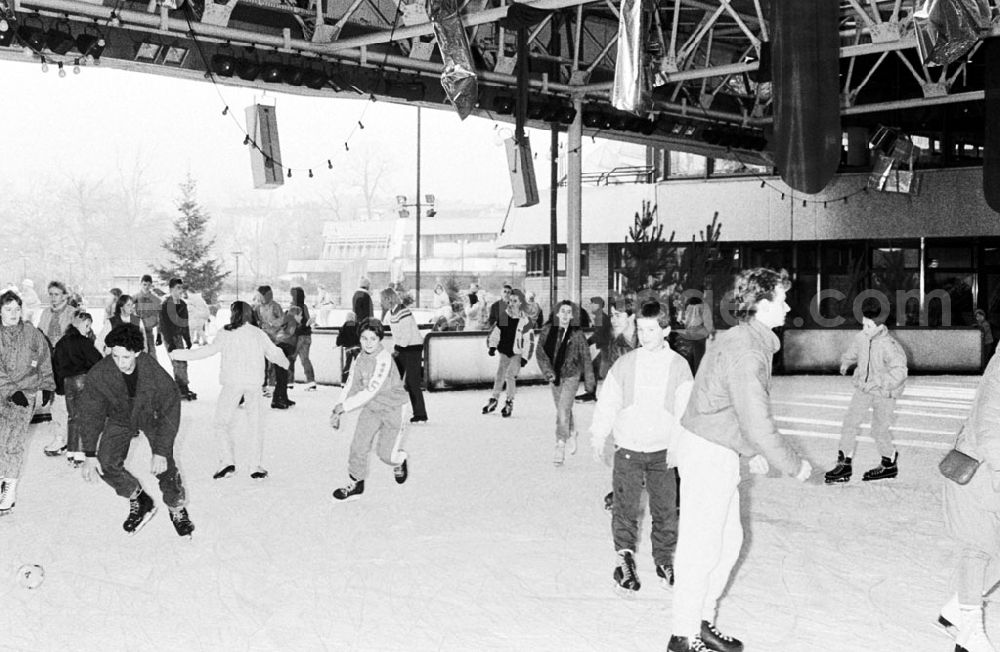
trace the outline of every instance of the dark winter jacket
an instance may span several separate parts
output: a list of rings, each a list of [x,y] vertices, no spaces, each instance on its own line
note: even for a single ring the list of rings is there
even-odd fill
[[[772,417],[769,395],[773,355],[780,349],[780,341],[769,327],[754,319],[731,328],[717,336],[714,345],[702,359],[682,424],[689,431],[707,440],[746,456],[761,454],[773,465],[790,476],[800,472],[801,459],[779,433]]]
[[[171,296],[164,301],[161,308],[159,325],[163,340],[168,352],[176,349],[191,348],[191,338],[189,329],[188,306],[183,300],[176,300]]]
[[[352,298],[352,309],[355,314],[356,321],[360,325],[364,320],[374,316],[372,298],[368,291],[363,288],[359,288],[354,294]]]
[[[282,321],[275,335],[274,340],[276,344],[281,345],[283,344],[289,346],[294,350],[297,344],[299,323],[295,319],[290,313],[286,311],[283,316]]]
[[[547,323],[540,332],[536,349],[536,359],[543,374],[547,377],[551,374],[555,378],[553,384],[558,385],[563,378],[579,378],[582,372],[584,376],[586,391],[595,391],[596,382],[588,345],[582,332],[574,326],[570,326],[567,335],[559,342],[559,328],[558,324]]]
[[[89,457],[95,453],[101,434],[107,430],[134,432],[141,430],[149,441],[153,454],[171,458],[180,422],[181,411],[179,390],[170,375],[149,354],[139,353],[136,359],[137,384],[135,397],[130,411],[130,399],[123,375],[110,355],[95,364],[87,375],[80,404],[79,423],[83,450]]]
[[[346,320],[339,330],[335,344],[340,347],[345,348],[355,348],[360,346],[359,334],[357,329],[358,323],[353,320]]]
[[[290,293],[292,300],[292,305],[298,306],[302,311],[302,319],[297,328],[296,336],[312,335],[312,330],[310,324],[310,315],[308,307],[305,302],[305,295],[304,290],[300,287],[292,287]]]
[[[52,356],[52,363],[56,393],[60,395],[64,395],[64,383],[65,379],[78,375],[87,373],[103,357],[90,338],[80,333],[74,326],[70,325],[63,336],[55,346]]]
[[[21,391],[27,396],[33,395],[40,390],[55,390],[55,384],[52,371],[50,346],[45,336],[32,325],[22,321],[14,326],[0,326],[0,400],[7,400],[16,392]]]
[[[601,351],[608,347],[612,339],[612,329],[609,315],[599,308],[593,317],[592,323],[594,330],[587,340],[588,344],[594,344],[599,351]]]

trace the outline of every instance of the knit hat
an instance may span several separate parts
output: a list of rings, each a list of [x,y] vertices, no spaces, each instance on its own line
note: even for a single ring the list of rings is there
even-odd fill
[[[605,304],[605,300],[599,296],[595,296],[595,297],[590,298],[590,302],[595,304],[599,306],[600,308],[604,308]]]

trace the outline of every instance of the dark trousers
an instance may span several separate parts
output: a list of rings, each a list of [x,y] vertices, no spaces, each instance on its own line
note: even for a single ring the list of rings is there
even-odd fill
[[[272,364],[275,378],[275,388],[272,397],[272,402],[284,401],[288,401],[288,387],[289,371],[275,364]],[[295,351],[295,347],[285,343],[276,344],[289,359],[293,358]]]
[[[104,481],[115,490],[118,495],[130,499],[142,485],[124,466],[131,442],[137,433],[126,428],[108,423],[100,440],[97,452],[97,458],[101,465]],[[164,503],[169,507],[180,507],[186,505],[186,496],[181,477],[172,455],[167,458],[167,470],[157,476]]]
[[[67,412],[67,452],[81,452],[79,412],[80,398],[83,392],[86,377],[85,373],[63,379]]]
[[[612,532],[616,550],[636,550],[638,534],[638,524],[641,511],[640,501],[644,485],[649,497],[649,509],[651,521],[651,536],[653,557],[657,565],[672,565],[677,542],[678,522],[677,503],[677,475],[675,469],[666,467],[666,450],[651,452],[638,452],[620,448],[615,451],[613,474],[614,503],[612,513]]]
[[[426,409],[421,388],[422,382],[422,346],[418,345],[404,348],[396,347],[396,364],[404,381],[404,385],[409,396],[414,418],[427,419]]]
[[[175,381],[182,395],[189,393],[189,383],[187,369],[187,361],[172,360],[173,373]]]
[[[352,347],[344,349],[343,360],[344,360],[342,372],[342,383],[346,385],[352,365],[360,353],[360,347]],[[397,367],[398,365],[398,359],[397,361]]]

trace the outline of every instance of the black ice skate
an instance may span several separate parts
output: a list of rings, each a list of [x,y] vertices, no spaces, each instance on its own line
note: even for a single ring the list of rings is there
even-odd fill
[[[336,489],[333,493],[333,498],[339,501],[345,502],[359,499],[364,490],[364,480],[358,480],[349,475],[350,480],[345,487]]]
[[[882,457],[880,465],[864,473],[863,477],[863,481],[868,481],[897,478],[898,472],[897,462],[898,458],[898,452],[896,452],[892,458]]]
[[[257,469],[250,474],[251,479],[258,480],[262,480],[268,478],[268,471],[262,468],[258,467]]]
[[[691,638],[678,636],[671,636],[667,647],[668,652],[716,652],[706,645],[700,636],[696,636]]]
[[[141,529],[156,513],[156,507],[150,496],[144,490],[139,489],[137,495],[130,499],[130,511],[129,515],[123,523],[123,528],[127,534],[133,535]]]
[[[674,585],[674,571],[671,565],[665,564],[656,564],[656,573],[663,588],[668,588]]]
[[[501,410],[501,416],[505,418],[512,416],[513,406],[513,399],[507,399],[504,406]]]
[[[852,458],[844,455],[843,451],[838,451],[837,463],[834,468],[825,474],[825,484],[841,483],[845,483],[850,480],[852,473]]]
[[[743,652],[743,643],[737,639],[726,635],[721,632],[713,625],[704,620],[701,623],[701,628],[700,639],[707,645],[709,649],[719,652]]]
[[[221,479],[228,478],[235,474],[236,469],[234,465],[228,465],[218,471],[213,475],[213,479]]]
[[[498,403],[497,399],[491,397],[488,401],[486,405],[482,409],[482,414],[488,414],[493,412],[496,410]]]
[[[401,464],[393,468],[395,482],[400,485],[405,483],[408,478],[408,457],[406,457]]]
[[[176,509],[172,508],[169,511],[171,520],[178,535],[184,537],[190,537],[195,528],[189,517],[186,508],[182,507]]]
[[[613,576],[618,588],[616,589],[624,596],[629,596],[640,589],[641,585],[636,570],[633,551],[629,550],[623,550],[618,552],[619,558],[619,562],[614,571]]]

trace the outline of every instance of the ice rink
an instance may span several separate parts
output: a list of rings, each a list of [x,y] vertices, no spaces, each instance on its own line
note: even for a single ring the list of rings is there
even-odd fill
[[[289,393],[299,404],[287,411],[268,410],[265,462],[271,478],[253,482],[240,448],[234,478],[212,480],[217,463],[211,422],[217,387],[217,358],[189,364],[198,402],[185,403],[176,455],[188,489],[195,532],[191,542],[176,537],[164,507],[134,538],[121,531],[129,504],[103,483],[87,484],[62,459],[42,456],[51,425],[34,426],[14,513],[0,521],[0,650],[295,650],[601,650],[663,651],[669,637],[671,594],[656,583],[645,522],[637,556],[642,589],[629,601],[613,591],[612,572],[616,559],[602,497],[610,488],[610,470],[592,460],[586,435],[581,434],[579,452],[560,468],[553,467],[554,410],[548,388],[536,386],[520,390],[511,419],[480,415],[487,391],[427,393],[430,422],[410,429],[411,478],[397,487],[390,469],[375,458],[363,498],[335,505],[330,493],[346,480],[346,457],[354,420],[350,417],[337,432],[326,421],[339,387],[306,393],[302,384]],[[745,469],[742,490],[746,539],[742,558],[719,613],[719,628],[744,640],[747,651],[951,651],[954,644],[931,626],[947,597],[953,549],[944,532],[940,496],[943,481],[935,468],[967,414],[978,377],[912,377],[898,407],[899,479],[868,484],[860,482],[861,472],[879,461],[870,439],[860,442],[852,483],[836,486],[802,485],[789,478],[751,476]],[[776,419],[789,441],[825,470],[836,457],[837,433],[852,389],[847,377],[776,377],[772,395]],[[129,465],[160,505],[160,493],[149,471],[149,447],[141,436],[133,445]],[[20,587],[14,576],[21,564],[40,564],[47,576],[34,591]],[[1000,641],[999,609],[987,605],[988,631]],[[589,426],[592,405],[576,406],[578,425]]]

